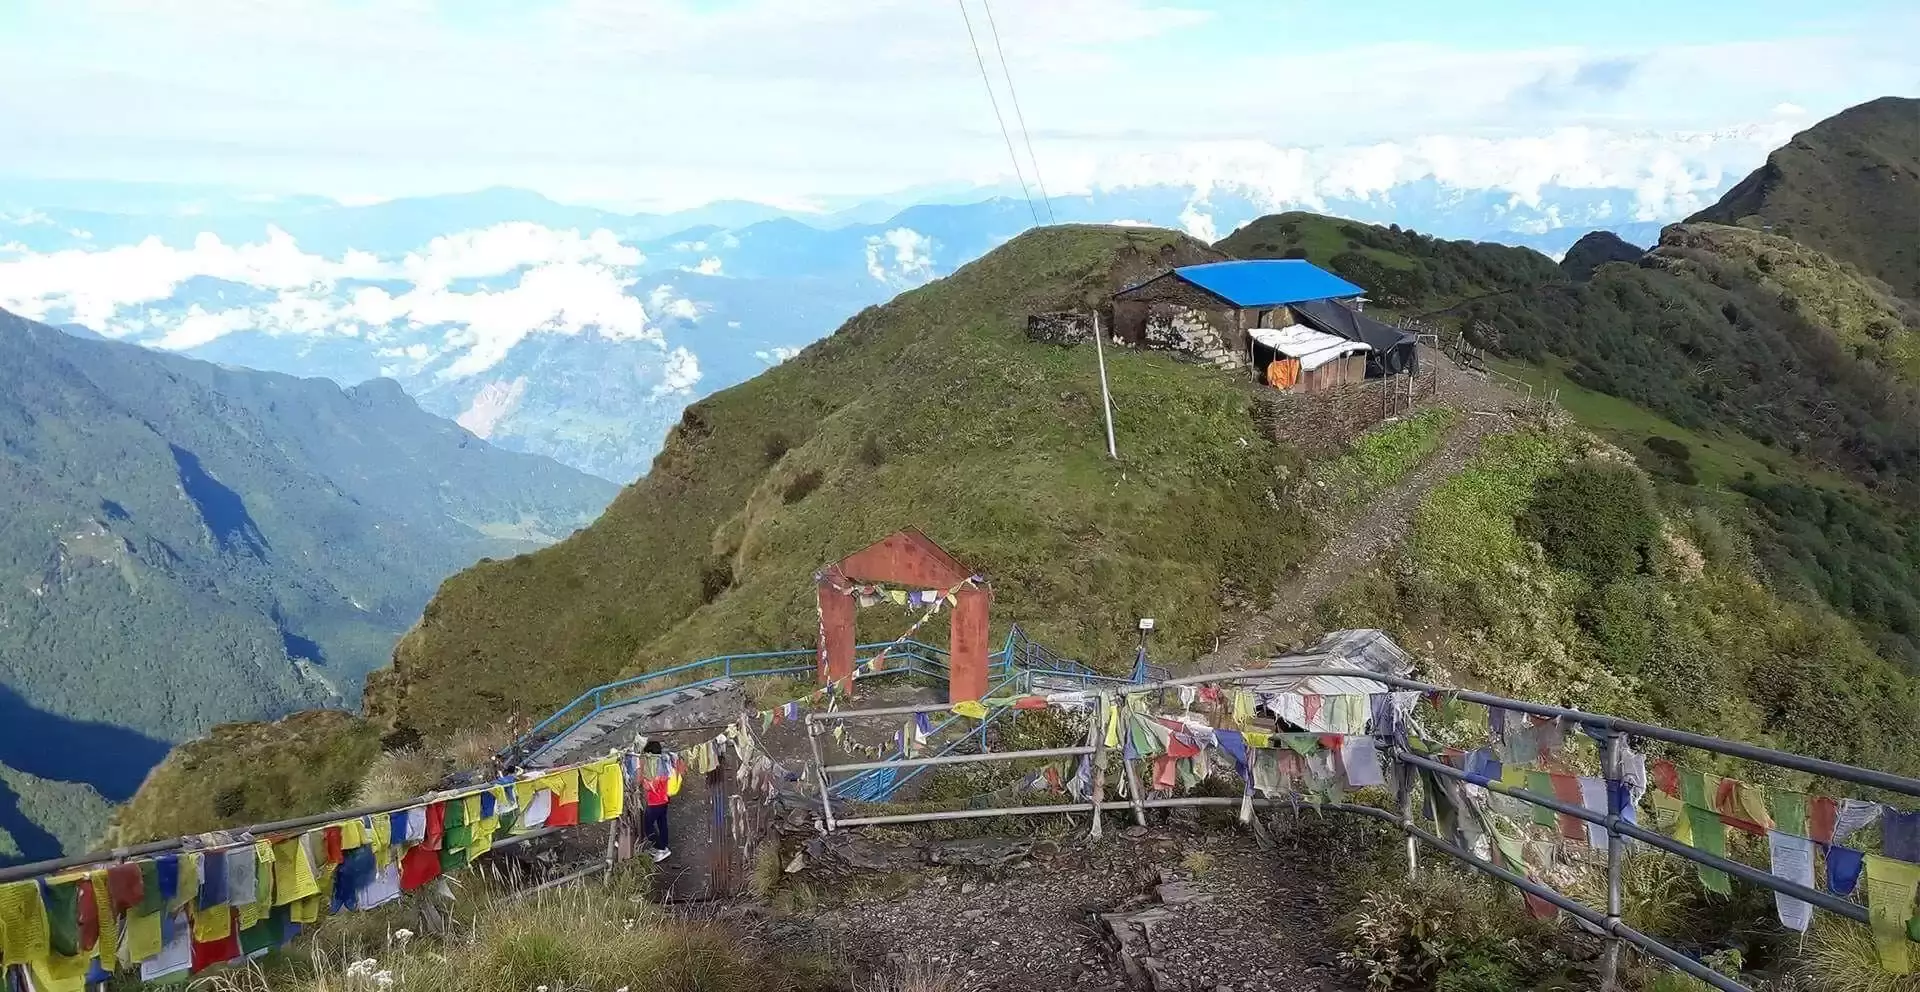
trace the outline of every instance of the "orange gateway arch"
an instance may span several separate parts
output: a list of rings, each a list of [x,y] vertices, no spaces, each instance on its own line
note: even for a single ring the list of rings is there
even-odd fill
[[[953,597],[949,657],[949,701],[979,700],[988,685],[988,613],[993,593],[985,580],[917,530],[908,527],[822,569],[815,577],[820,617],[820,640],[817,655],[817,675],[822,685],[848,680],[853,673],[855,650],[855,618],[863,583],[886,583]]]

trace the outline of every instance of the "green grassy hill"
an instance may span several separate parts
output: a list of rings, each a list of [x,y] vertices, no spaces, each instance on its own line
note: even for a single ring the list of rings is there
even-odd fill
[[[1562,281],[1562,272],[1550,258],[1530,249],[1495,244],[1437,239],[1395,226],[1384,227],[1303,212],[1289,212],[1256,219],[1215,245],[1235,258],[1305,258],[1362,286],[1377,306],[1407,313],[1437,309],[1474,297]]]
[[[1717,203],[1689,220],[1767,229],[1843,261],[1884,282],[1910,301],[1920,302],[1920,188],[1920,99],[1884,97],[1849,109],[1798,134]]]
[[[1283,454],[1262,439],[1248,395],[1229,380],[1158,355],[1117,351],[1108,357],[1121,459],[1107,460],[1092,351],[1031,343],[1022,331],[1030,311],[1100,304],[1108,294],[1168,264],[1210,258],[1204,246],[1167,232],[1071,226],[1030,232],[942,280],[864,312],[793,360],[689,408],[648,476],[626,489],[595,525],[551,549],[469,570],[450,580],[368,689],[368,711],[382,723],[439,733],[512,712],[541,713],[589,685],[628,670],[732,651],[811,645],[817,632],[811,576],[818,567],[904,526],[917,526],[995,583],[995,636],[1016,620],[1062,651],[1115,667],[1125,662],[1138,615],[1180,617],[1161,637],[1170,653],[1191,657],[1210,644],[1223,593],[1260,595],[1303,548],[1302,523],[1270,501]],[[863,620],[862,637],[889,638],[909,621],[900,611],[873,610]]]
[[[77,337],[0,311],[0,645],[0,762],[51,781],[88,784],[113,801],[125,800],[171,742],[190,739],[217,723],[273,717],[304,707],[356,703],[365,673],[382,663],[442,577],[488,554],[516,554],[532,542],[489,537],[502,528],[558,537],[599,509],[614,487],[543,458],[502,451],[419,409],[389,381],[342,389],[331,382],[227,368],[123,344]]]

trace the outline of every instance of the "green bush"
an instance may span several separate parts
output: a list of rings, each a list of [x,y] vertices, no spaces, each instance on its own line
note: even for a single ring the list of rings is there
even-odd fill
[[[1559,475],[1542,480],[1518,522],[1522,533],[1540,543],[1553,565],[1585,576],[1596,591],[1619,578],[1645,569],[1652,545],[1660,530],[1659,516],[1651,492],[1642,476],[1629,467],[1589,459],[1577,463]]]

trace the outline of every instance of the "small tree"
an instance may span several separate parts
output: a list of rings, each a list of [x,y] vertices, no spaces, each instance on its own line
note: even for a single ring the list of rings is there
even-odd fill
[[[1643,476],[1628,466],[1585,460],[1557,475],[1540,481],[1532,499],[1518,519],[1520,531],[1540,543],[1550,561],[1558,567],[1584,575],[1597,591],[1618,578],[1643,570],[1648,565],[1650,550],[1659,533],[1660,523],[1652,492]]]

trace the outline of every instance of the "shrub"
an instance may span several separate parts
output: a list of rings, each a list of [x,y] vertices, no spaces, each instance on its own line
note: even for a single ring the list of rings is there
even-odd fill
[[[702,602],[711,603],[733,585],[734,577],[731,555],[716,555],[709,559],[703,567],[701,574]]]
[[[1596,590],[1619,578],[1644,569],[1661,524],[1651,491],[1641,476],[1629,467],[1586,459],[1557,475],[1542,480],[1518,521],[1521,532],[1541,544],[1552,564],[1585,576]]]
[[[768,434],[763,440],[763,449],[768,465],[778,462],[792,448],[792,441],[784,432],[776,430]]]
[[[788,482],[783,491],[783,501],[787,504],[797,503],[816,490],[823,481],[823,473],[817,469],[806,469]]]
[[[863,441],[859,453],[860,462],[870,468],[877,468],[886,462],[886,453],[877,435],[873,434],[867,434]]]

